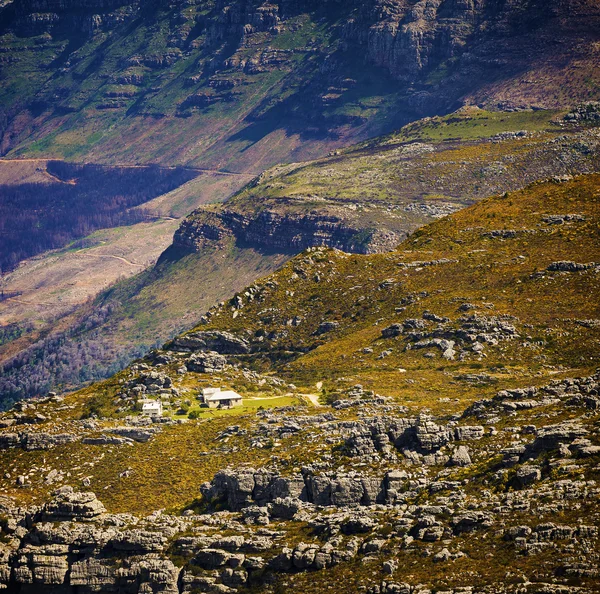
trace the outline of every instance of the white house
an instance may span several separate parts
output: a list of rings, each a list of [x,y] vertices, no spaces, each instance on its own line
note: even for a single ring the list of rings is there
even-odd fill
[[[143,400],[142,403],[142,414],[154,417],[159,417],[163,415],[163,405],[161,401],[155,400]]]
[[[202,399],[205,405],[211,408],[232,408],[243,404],[241,395],[240,395],[233,391],[229,390],[222,391],[221,388],[203,388],[202,393]]]

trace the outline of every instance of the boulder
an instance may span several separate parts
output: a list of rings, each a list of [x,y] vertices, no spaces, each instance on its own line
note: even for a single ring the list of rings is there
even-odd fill
[[[42,508],[41,514],[42,518],[46,521],[83,520],[91,520],[106,512],[105,508],[93,492],[75,492],[72,487],[63,487],[56,492],[54,498]]]
[[[381,334],[383,338],[392,338],[401,335],[403,331],[403,326],[400,324],[393,324],[381,330]]]
[[[579,263],[572,261],[558,261],[550,264],[547,268],[548,271],[573,272],[583,271],[594,267],[596,265],[593,263]]]
[[[472,462],[470,457],[468,448],[464,446],[460,446],[455,449],[447,465],[453,466],[457,466],[462,467],[471,465]]]
[[[127,439],[142,443],[148,442],[156,433],[160,431],[158,428],[145,428],[122,426],[113,429],[109,432]]]
[[[541,471],[537,466],[524,465],[518,469],[510,484],[515,488],[520,489],[526,488],[541,479]]]
[[[224,331],[201,331],[199,332],[193,332],[174,339],[171,348],[178,350],[203,351],[215,352],[221,354],[247,354],[250,350],[249,343],[244,339]]]
[[[138,529],[133,529],[120,532],[109,543],[116,551],[125,551],[132,554],[139,554],[156,552],[160,552],[165,548],[168,537],[164,533]]]
[[[216,373],[222,371],[227,364],[227,360],[225,356],[213,351],[212,351],[193,354],[186,363],[186,366],[189,371],[200,373]]]
[[[318,327],[314,334],[319,335],[327,333],[333,331],[339,327],[339,323],[335,321],[324,321]]]

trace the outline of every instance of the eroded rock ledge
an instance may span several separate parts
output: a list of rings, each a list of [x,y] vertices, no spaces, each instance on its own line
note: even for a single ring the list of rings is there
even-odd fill
[[[338,216],[332,215],[304,214],[279,214],[266,210],[250,217],[231,210],[224,209],[218,212],[198,211],[184,221],[175,234],[174,239],[174,247],[197,251],[213,242],[232,236],[238,243],[260,248],[296,253],[311,247],[329,247],[352,253],[367,254],[391,251],[406,237],[405,233],[388,229],[366,228],[351,224]]]

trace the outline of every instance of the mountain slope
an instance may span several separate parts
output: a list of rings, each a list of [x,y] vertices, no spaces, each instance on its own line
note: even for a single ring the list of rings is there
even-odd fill
[[[154,167],[109,168],[91,165],[74,165],[56,161],[38,162],[36,168],[47,174],[47,179],[40,183],[20,182],[0,185],[0,254],[0,273],[10,271],[22,260],[48,250],[63,247],[74,240],[84,237],[98,229],[132,225],[152,218],[152,214],[143,208],[137,208],[153,198],[169,192],[200,175],[199,171],[187,170],[183,168],[169,169]]]
[[[28,159],[62,158],[71,161],[137,167],[141,164],[190,165],[203,171],[200,177],[146,206],[162,218],[154,223],[97,233],[77,244],[32,260],[1,282],[8,299],[0,302],[4,336],[21,338],[0,346],[3,361],[46,338],[53,323],[60,332],[77,326],[91,311],[80,305],[120,278],[153,263],[166,246],[179,218],[201,204],[224,199],[269,165],[320,158],[331,150],[391,130],[422,115],[446,113],[465,103],[494,109],[565,108],[580,100],[597,98],[598,5],[591,1],[442,2],[310,2],[201,1],[196,4],[91,0],[85,3],[26,0],[4,3],[0,9],[2,57],[0,61],[1,151],[12,159],[2,163],[18,176]],[[348,251],[369,252],[392,248],[412,229],[488,194],[517,188],[539,177],[595,170],[595,153],[568,149],[555,159],[549,153],[560,131],[550,120],[559,112],[519,112],[495,116],[468,106],[456,122],[443,118],[402,133],[389,147],[376,143],[316,163],[268,172],[254,189],[248,188],[225,210],[202,211],[191,217],[177,233],[174,248],[196,249],[204,240],[202,228],[244,246],[290,255],[322,241]],[[487,127],[498,132],[528,130],[541,133],[535,138],[501,139],[499,151],[477,141]],[[458,158],[470,162],[455,185],[449,180],[461,167],[450,163],[450,176],[438,182],[420,165],[444,168],[438,160]],[[433,155],[416,156],[401,144],[412,140],[434,145]],[[147,329],[134,332],[143,342],[125,347],[141,353],[158,339]],[[173,308],[175,317],[209,305],[192,294],[185,309]],[[101,331],[111,354],[120,321]],[[477,151],[482,148],[494,166],[479,165]],[[511,150],[521,155],[518,167],[511,168]],[[594,146],[595,139],[583,135],[582,146]],[[398,166],[387,162],[397,149]],[[34,183],[49,181],[39,171]],[[165,326],[160,341],[174,333]],[[403,160],[412,163],[404,179]],[[460,122],[472,119],[473,131]],[[334,197],[322,185],[337,189]],[[416,191],[398,192],[410,184]]]
[[[409,233],[424,224],[494,192],[513,191],[540,177],[569,175],[599,170],[598,135],[594,109],[582,117],[552,111],[490,112],[471,108],[443,117],[414,123],[391,135],[350,148],[313,162],[277,167],[263,174],[222,206],[212,205],[196,211],[177,228],[173,245],[167,250],[158,270],[122,283],[59,324],[60,341],[31,330],[0,348],[6,370],[3,388],[5,399],[13,399],[71,385],[116,371],[115,362],[125,365],[128,356],[136,356],[171,337],[211,305],[309,246],[329,245],[355,254],[391,250]],[[34,293],[24,294],[21,300],[30,301],[33,294],[43,295],[49,306],[54,302],[66,304],[76,290],[81,290],[81,282],[59,293],[49,282],[45,291],[39,280],[34,286]],[[71,343],[63,347],[63,332],[70,327],[70,341],[97,350],[93,375],[80,359],[70,355]],[[15,324],[30,319],[32,306],[5,300],[0,309]],[[50,278],[63,267],[67,279],[82,259],[78,251],[68,259],[61,257],[46,269]],[[7,289],[15,289],[40,278],[42,267],[13,278]],[[147,252],[144,241],[133,241],[136,259]],[[49,358],[70,363],[66,366],[46,363]],[[160,225],[175,229],[176,221],[166,221]],[[88,249],[90,255],[105,249],[101,246]],[[147,206],[167,212],[154,201]],[[95,316],[94,307],[106,313],[104,317]],[[200,176],[189,191],[203,183]],[[56,312],[56,307],[47,307],[45,312]],[[36,316],[49,315],[38,309]]]
[[[388,254],[354,255],[314,247],[207,313],[203,323],[108,381],[63,398],[40,399],[2,416],[0,434],[3,500],[1,579],[11,587],[91,591],[100,574],[105,588],[132,587],[161,592],[326,592],[390,594],[397,592],[598,592],[596,561],[598,553],[598,366],[599,174],[546,182],[485,200],[421,229]],[[217,385],[240,391],[245,406],[229,410],[201,409],[196,399],[201,387]],[[143,421],[135,407],[141,395],[162,399],[168,412],[162,422]]]
[[[188,217],[175,235],[175,244],[194,248],[224,234],[232,234],[241,242],[251,242],[268,248],[297,250],[316,245],[328,245],[349,252],[375,252],[393,248],[407,233],[436,218],[452,212],[488,195],[519,188],[541,178],[598,171],[597,105],[590,104],[590,119],[571,120],[572,115],[554,111],[491,112],[473,108],[464,108],[447,116],[420,120],[384,137],[334,152],[325,158],[306,163],[289,164],[268,170],[221,206],[203,207]],[[338,224],[338,234],[326,238]]]
[[[284,160],[305,160],[325,153],[328,149],[385,132],[416,117],[451,111],[465,102],[508,107],[562,107],[598,97],[597,49],[599,13],[597,3],[590,0],[542,3],[532,0],[507,3],[462,1],[314,2],[304,0],[275,2],[207,0],[191,5],[183,3],[89,2],[83,8],[74,4],[28,0],[3,5],[0,31],[6,58],[2,64],[2,151],[12,156],[35,155],[91,160],[95,162],[183,164],[253,173]]]
[[[321,374],[327,388],[365,380],[372,369],[374,374],[366,386],[395,395],[398,366],[415,372],[440,364],[438,375],[449,375],[444,371],[499,364],[498,375],[549,373],[554,369],[577,370],[580,375],[593,371],[598,364],[597,353],[597,283],[598,241],[596,219],[598,212],[598,175],[589,175],[565,182],[543,182],[478,204],[418,230],[394,252],[365,258],[337,252],[320,251],[294,259],[257,291],[261,298],[234,297],[230,302],[211,311],[211,315],[192,332],[227,331],[246,339],[251,356],[240,355],[241,361],[287,374],[296,383]],[[472,333],[483,332],[486,324],[495,325],[488,346],[472,349],[459,325],[473,325]],[[433,338],[453,339],[455,354],[442,357],[444,349]],[[276,359],[279,352],[289,353],[294,362]],[[502,331],[503,321],[517,329],[514,334]],[[388,339],[381,332],[393,322],[400,326],[391,328]],[[419,315],[422,309],[434,314],[429,320]],[[406,318],[417,319],[414,326],[403,323]],[[582,266],[555,263],[574,260]],[[421,340],[427,343],[411,349],[411,345]],[[381,352],[390,350],[382,359]]]

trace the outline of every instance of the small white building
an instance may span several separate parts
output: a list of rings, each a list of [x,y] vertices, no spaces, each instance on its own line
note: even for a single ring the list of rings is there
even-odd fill
[[[142,401],[142,414],[149,416],[156,417],[161,417],[163,414],[163,405],[161,401],[157,400],[151,400],[150,399]]]
[[[231,408],[239,406],[243,404],[241,395],[233,391],[229,390],[222,391],[221,388],[203,388],[202,393],[202,400],[204,404],[210,408]]]

